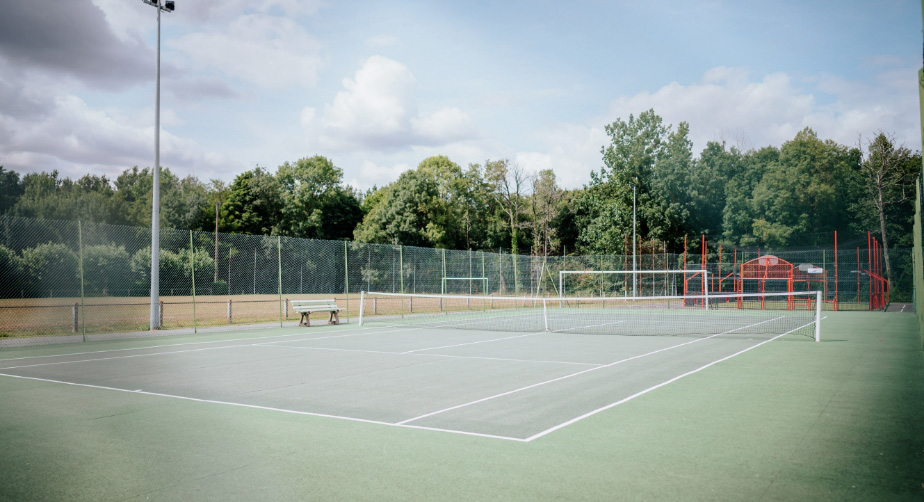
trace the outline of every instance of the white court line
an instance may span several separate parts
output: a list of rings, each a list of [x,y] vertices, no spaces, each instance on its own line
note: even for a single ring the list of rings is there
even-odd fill
[[[327,351],[342,352],[349,352],[370,353],[388,355],[409,355],[419,357],[432,357],[443,358],[499,361],[512,362],[576,365],[587,366],[599,366],[602,364],[596,363],[576,362],[568,361],[534,360],[478,356],[463,356],[443,354],[429,354],[385,351],[381,351],[354,349],[330,348],[322,347],[298,346],[282,345],[281,347],[294,349]],[[254,344],[254,346],[267,347],[280,347],[280,345],[260,344]]]
[[[223,401],[195,398],[183,396],[143,391],[139,389],[133,390],[64,381],[42,378],[0,373],[0,376],[60,384],[104,390],[123,392],[206,403],[232,406],[269,411],[280,412],[308,416],[338,419],[357,422],[405,428],[443,432],[494,439],[500,439],[519,442],[525,442],[522,438],[511,437],[456,430],[402,424],[351,417],[309,412]]]
[[[166,351],[140,354],[136,354],[108,357],[63,361],[58,361],[26,365],[3,367],[0,370],[5,370],[27,368],[45,366],[69,364],[132,358],[165,355],[178,354],[211,350],[217,350],[229,348],[235,348],[255,346],[260,344],[246,343],[244,344],[227,345],[218,347],[206,347],[195,349]],[[369,333],[346,333],[348,334],[334,335],[326,337],[306,339],[302,341],[310,341],[310,340],[364,335]],[[122,350],[143,350],[141,349],[119,349]],[[254,338],[250,340],[256,340],[261,338]],[[111,351],[100,351],[99,353],[106,352]],[[94,354],[94,352],[89,352],[88,354]],[[177,344],[180,345],[190,345],[188,344]],[[212,343],[210,342],[201,342],[204,343]],[[271,346],[267,343],[266,346]]]
[[[621,323],[626,321],[621,320],[607,323],[590,325],[579,327],[562,329],[553,331],[557,333],[572,330],[590,328]]]
[[[304,336],[311,335],[311,333],[293,333],[295,334],[275,335],[256,337],[236,338],[222,340],[187,342],[174,344],[167,344],[117,349],[109,349],[97,351],[90,351],[61,354],[42,355],[0,359],[0,364],[6,361],[58,357],[66,357],[78,355],[96,354],[114,352],[121,352],[135,350],[146,350],[156,348],[172,347],[192,345],[224,343],[251,340],[260,340],[278,338],[287,338],[297,336]],[[348,331],[359,331],[383,329],[383,327],[358,327],[349,326],[342,329]],[[145,340],[137,338],[133,339],[128,338],[117,340],[106,340],[108,341]],[[190,336],[188,335],[176,335],[179,336]]]
[[[625,398],[572,419],[529,437],[525,439],[526,443],[596,414],[624,403],[681,379],[685,377],[696,373],[714,365],[732,358],[798,330],[809,326],[814,323],[810,323],[769,339],[749,347],[730,355],[711,362],[700,367],[643,390]]]
[[[401,354],[412,354],[418,352],[448,348],[491,342],[533,336],[546,333],[543,330],[542,332],[538,332],[498,338],[464,343],[419,349],[409,351],[401,352]]]
[[[607,364],[533,384],[465,403],[435,411],[399,422],[401,425],[439,414],[488,401],[541,386],[571,378],[594,371],[611,367],[626,362],[645,357],[709,339],[776,320],[784,316],[779,317],[721,333],[671,346],[620,360]]]

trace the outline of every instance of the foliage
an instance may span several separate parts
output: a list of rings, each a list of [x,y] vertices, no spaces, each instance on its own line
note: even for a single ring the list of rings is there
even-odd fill
[[[417,169],[405,172],[397,180],[367,197],[368,212],[353,234],[358,242],[387,243],[448,248],[461,248],[485,232],[477,219],[482,213],[479,209],[485,205],[481,190],[483,186],[480,169],[474,166],[465,172],[447,157],[439,156],[426,159],[418,165]]]
[[[83,251],[84,282],[87,293],[99,293],[103,295],[110,295],[110,288],[123,288],[131,284],[130,256],[123,246],[117,246],[113,244],[88,246]],[[125,295],[124,290],[112,294]]]
[[[281,186],[282,205],[279,232],[282,235],[322,239],[346,239],[352,236],[353,230],[361,220],[363,215],[359,200],[352,189],[342,185],[343,172],[328,159],[321,156],[299,159],[295,164],[284,163],[279,169],[276,176]]]
[[[21,185],[18,173],[11,171],[5,171],[3,166],[0,164],[0,215],[5,214],[8,210],[14,206],[23,193],[23,186]]]
[[[231,183],[212,179],[206,184],[191,176],[181,179],[166,168],[161,169],[161,227],[323,239],[354,239],[358,241],[462,249],[509,249],[537,254],[576,253],[580,254],[631,253],[634,185],[638,245],[682,253],[685,237],[705,234],[711,242],[728,246],[769,247],[817,246],[829,243],[832,231],[857,234],[872,231],[891,246],[911,246],[911,174],[920,162],[920,154],[896,144],[889,134],[879,133],[863,148],[840,145],[806,128],[781,145],[747,150],[712,141],[695,157],[688,124],[667,125],[652,109],[605,125],[608,141],[601,149],[602,165],[584,187],[566,191],[557,185],[553,170],[530,173],[504,158],[462,168],[446,156],[429,157],[388,185],[361,193],[343,182],[343,171],[328,158],[318,155],[283,163],[274,173],[259,166],[238,175]],[[150,227],[153,173],[150,168],[129,167],[114,180],[90,174],[73,181],[55,171],[20,175],[0,167],[0,213],[48,220],[59,219]],[[22,274],[29,274],[23,257],[17,257]]]
[[[281,187],[277,179],[270,173],[263,168],[258,166],[254,169],[243,173],[237,176],[229,188],[227,196],[220,211],[219,228],[233,233],[254,234],[275,234],[281,214]]]
[[[182,249],[176,252],[162,249],[160,253],[160,264],[159,275],[161,287],[161,294],[171,293],[166,288],[171,286],[181,285],[185,288],[180,294],[189,294],[192,289],[192,276],[194,267],[198,287],[207,284],[211,284],[214,271],[215,263],[208,251],[202,248],[196,248],[192,255],[189,249]],[[139,250],[132,256],[129,265],[137,287],[147,289],[151,287],[150,277],[151,263],[151,248],[147,247]],[[192,261],[193,267],[189,267]]]

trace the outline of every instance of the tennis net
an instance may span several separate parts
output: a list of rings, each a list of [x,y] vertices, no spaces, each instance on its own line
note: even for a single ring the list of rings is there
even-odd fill
[[[795,333],[820,340],[820,292],[638,297],[553,298],[408,294],[365,292],[361,295],[359,324],[379,321],[392,325],[496,331],[577,333],[599,335],[648,336],[693,336],[734,335],[767,337]]]

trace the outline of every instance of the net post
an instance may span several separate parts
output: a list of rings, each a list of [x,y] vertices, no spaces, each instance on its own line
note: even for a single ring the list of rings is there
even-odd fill
[[[360,302],[359,314],[358,323],[359,326],[362,326],[363,322],[364,309],[365,291],[361,291]]]
[[[820,343],[820,335],[821,331],[820,327],[822,307],[822,291],[816,291],[816,301],[815,334],[815,341]]]
[[[708,305],[709,301],[709,290],[708,283],[709,273],[704,266],[703,273],[703,283],[704,309],[707,310],[709,309]]]
[[[543,310],[544,328],[546,332],[550,331],[549,328],[547,309],[547,301],[544,297],[542,300],[543,308]]]

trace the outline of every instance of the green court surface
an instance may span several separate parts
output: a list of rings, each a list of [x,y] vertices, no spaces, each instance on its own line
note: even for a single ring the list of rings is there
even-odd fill
[[[915,316],[903,313],[828,313],[823,321],[820,344],[797,332],[773,340],[770,336],[609,336],[556,333],[521,333],[349,325],[126,340],[0,350],[0,500],[923,500],[924,492],[924,359]]]

